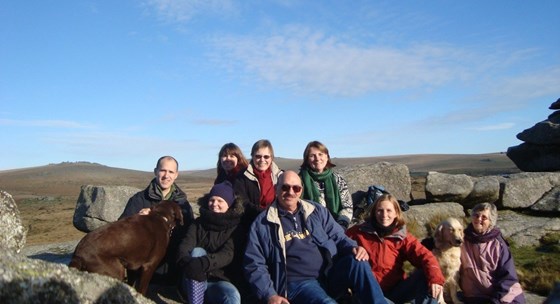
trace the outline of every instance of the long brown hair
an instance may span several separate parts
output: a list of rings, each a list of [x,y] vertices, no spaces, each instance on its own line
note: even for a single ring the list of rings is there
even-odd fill
[[[322,143],[318,141],[313,141],[309,142],[304,151],[303,156],[303,161],[300,167],[303,168],[309,168],[308,162],[308,158],[310,153],[310,149],[312,148],[316,148],[317,149],[321,152],[327,155],[328,161],[327,159],[327,163],[325,166],[326,170],[335,166],[331,161],[330,155],[327,147]]]
[[[226,174],[225,170],[221,167],[221,157],[228,155],[234,155],[237,159],[237,164],[236,168],[238,172],[243,170],[248,167],[248,162],[241,150],[236,144],[230,142],[223,145],[218,153],[217,170],[218,177],[221,174]]]

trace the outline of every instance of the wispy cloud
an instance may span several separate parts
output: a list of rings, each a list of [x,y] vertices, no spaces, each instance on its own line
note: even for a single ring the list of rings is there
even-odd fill
[[[436,87],[454,81],[470,77],[471,67],[475,60],[475,56],[467,51],[444,45],[415,45],[400,49],[381,46],[362,46],[346,43],[336,38],[302,28],[294,27],[281,34],[258,38],[248,37],[221,37],[212,40],[218,57],[226,67],[233,62],[267,83],[305,92],[352,96],[381,91],[392,91],[425,87]]]
[[[198,16],[203,14],[224,13],[235,11],[235,7],[232,0],[147,0],[144,4],[154,8],[158,16],[167,22],[178,23],[185,23]]]
[[[503,78],[488,86],[485,90],[487,95],[497,98],[498,97],[506,103],[511,104],[517,104],[521,102],[530,102],[536,98],[539,98],[551,95],[558,95],[560,92],[560,65],[528,72],[523,74],[510,76]]]
[[[198,119],[193,121],[195,122],[193,123],[200,125],[217,126],[228,125],[232,125],[236,123],[236,121],[232,120],[211,119]]]
[[[58,120],[22,120],[4,119],[0,119],[0,125],[10,126],[27,127],[40,127],[57,128],[80,129],[87,129],[95,127],[90,124],[83,124],[79,122],[72,121]]]
[[[507,122],[503,123],[502,123],[491,125],[482,126],[471,128],[466,128],[470,130],[481,131],[492,131],[501,130],[510,129],[515,126],[515,123]]]

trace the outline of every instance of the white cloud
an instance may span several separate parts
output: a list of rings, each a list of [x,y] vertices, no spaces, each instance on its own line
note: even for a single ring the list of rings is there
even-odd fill
[[[217,56],[225,66],[235,63],[269,84],[291,88],[297,91],[313,93],[323,93],[346,96],[352,96],[381,91],[391,91],[439,86],[470,77],[470,67],[474,60],[474,56],[463,50],[441,45],[414,45],[404,49],[400,49],[381,46],[359,46],[346,43],[335,38],[301,28],[293,27],[282,34],[259,38],[245,37],[222,37],[213,40]]]
[[[185,23],[196,17],[196,16],[208,13],[221,13],[234,11],[235,8],[232,0],[148,0],[144,2],[149,6],[154,8],[159,17],[169,22],[180,23]]]
[[[0,119],[0,125],[12,126],[25,127],[41,127],[58,128],[81,129],[92,128],[93,126],[89,124],[83,124],[79,122],[72,121],[58,120],[22,120],[4,119]]]
[[[193,121],[195,122],[193,123],[200,125],[216,126],[231,125],[235,124],[235,121],[233,120],[212,119],[211,119],[198,119]]]
[[[488,95],[502,99],[505,103],[516,104],[514,103],[524,102],[526,103],[538,98],[546,97],[552,95],[558,95],[560,92],[560,66],[556,66],[529,72],[521,75],[504,78],[486,89]]]
[[[478,131],[490,131],[503,130],[510,129],[515,126],[515,123],[507,122],[498,124],[482,126],[472,128],[468,128],[468,129]]]

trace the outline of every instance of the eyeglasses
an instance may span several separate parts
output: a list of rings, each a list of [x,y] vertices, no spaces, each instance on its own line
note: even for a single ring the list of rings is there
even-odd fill
[[[257,159],[261,159],[262,158],[266,160],[270,159],[272,157],[269,155],[257,155],[253,156]]]
[[[294,192],[294,193],[298,193],[302,191],[302,186],[296,185],[283,184],[281,187],[281,190],[285,192],[289,192],[291,188]]]
[[[489,219],[488,218],[488,217],[482,214],[473,214],[472,217],[474,219],[481,219],[479,220],[483,222]]]

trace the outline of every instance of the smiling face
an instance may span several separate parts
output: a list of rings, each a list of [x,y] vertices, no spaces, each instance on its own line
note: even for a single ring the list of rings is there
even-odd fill
[[[391,225],[395,220],[397,216],[394,206],[392,202],[388,200],[383,200],[385,201],[380,201],[377,205],[375,211],[376,222],[384,227],[387,227]]]
[[[262,147],[264,148],[260,148],[253,154],[252,159],[253,164],[254,168],[260,171],[265,171],[271,166],[273,159],[272,154],[269,148],[267,147]]]
[[[308,152],[307,161],[308,165],[312,170],[316,172],[321,173],[323,172],[326,166],[329,159],[329,158],[328,154],[322,152],[322,151],[315,147],[311,147]]]
[[[232,170],[236,167],[238,162],[238,158],[235,155],[231,154],[225,154],[220,157],[220,163],[222,167],[226,173],[231,171]]]
[[[481,210],[476,212],[471,216],[473,229],[474,229],[476,233],[482,234],[486,233],[488,231],[491,224],[490,217],[490,210],[486,209],[485,210]]]
[[[277,187],[277,197],[278,203],[280,207],[290,212],[294,212],[297,208],[297,204],[301,195],[302,191],[302,187],[301,180],[298,174],[293,171],[286,171],[280,176]]]
[[[229,206],[225,200],[219,196],[212,196],[209,198],[208,205],[208,209],[216,213],[225,213],[229,208]]]
[[[173,159],[165,158],[159,162],[158,168],[153,169],[157,179],[157,182],[164,192],[171,188],[176,179],[178,175],[177,163]]]

